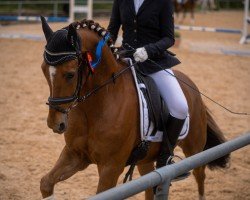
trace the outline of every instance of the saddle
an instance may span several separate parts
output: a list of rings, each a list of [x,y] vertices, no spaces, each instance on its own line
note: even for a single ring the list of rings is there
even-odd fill
[[[137,81],[139,85],[143,86],[139,88],[142,92],[148,106],[149,121],[153,124],[153,128],[152,132],[147,134],[151,134],[151,137],[155,135],[157,131],[163,131],[164,129],[164,124],[166,124],[169,115],[169,111],[164,101],[161,97],[158,89],[155,83],[152,78],[144,74],[137,70],[136,73]]]

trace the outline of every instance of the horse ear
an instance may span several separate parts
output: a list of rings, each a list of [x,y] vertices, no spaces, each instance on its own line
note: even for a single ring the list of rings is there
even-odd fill
[[[68,33],[67,38],[71,45],[72,44],[74,47],[77,43],[77,34],[76,30],[72,24],[70,24],[68,29]]]
[[[41,21],[42,23],[42,27],[46,40],[48,41],[49,38],[53,33],[52,29],[50,28],[46,20],[43,16],[40,16]]]

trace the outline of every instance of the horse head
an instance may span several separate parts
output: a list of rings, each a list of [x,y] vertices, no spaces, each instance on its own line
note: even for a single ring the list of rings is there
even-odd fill
[[[85,20],[80,23],[73,23],[66,27],[55,32],[54,33],[45,20],[45,18],[41,17],[43,31],[47,42],[44,52],[44,61],[42,64],[42,69],[48,83],[50,90],[50,97],[48,98],[49,112],[47,122],[48,127],[57,133],[62,133],[66,131],[68,126],[68,112],[81,101],[83,100],[83,95],[85,89],[83,85],[87,85],[88,79],[93,70],[92,65],[98,65],[101,59],[102,58],[97,58],[95,51],[98,47],[100,42],[100,36],[102,36],[102,43],[103,47],[108,41],[110,43],[109,37],[105,38],[107,32],[97,24]],[[99,34],[92,34],[94,29]],[[92,57],[94,57],[96,62],[92,62]],[[87,26],[90,29],[82,29]],[[102,52],[102,47],[98,49]]]

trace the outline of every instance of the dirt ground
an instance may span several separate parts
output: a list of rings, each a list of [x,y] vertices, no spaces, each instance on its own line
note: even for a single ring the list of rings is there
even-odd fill
[[[64,140],[63,136],[55,134],[47,127],[46,120],[48,109],[45,103],[49,93],[47,84],[40,68],[45,41],[36,41],[20,39],[0,39],[0,78],[1,82],[0,89],[0,200],[41,199],[39,188],[40,178],[51,169],[58,157],[64,145]],[[224,55],[220,49],[243,51],[250,51],[250,45],[239,45],[240,35],[232,34],[208,33],[181,31],[182,39],[180,47],[172,49],[182,61],[181,65],[175,68],[186,73],[198,85],[199,89],[210,97],[234,111],[250,113],[250,56]],[[232,153],[231,160],[231,167],[224,171],[211,171],[207,169],[206,188],[206,199],[245,200],[250,199],[250,151],[249,146]],[[59,199],[70,200],[85,199],[95,193],[98,181],[97,166],[91,165],[88,169],[55,186],[55,196]],[[232,115],[204,98],[207,105],[213,113],[217,122],[229,140],[250,131],[250,116],[244,116]],[[196,15],[195,25],[241,29],[242,25],[243,12],[209,12],[205,14],[200,13]],[[185,199],[189,200],[198,198],[197,188],[194,178],[190,176],[187,180],[175,183],[170,188],[170,199],[181,200]],[[32,24],[28,25],[0,26],[0,33],[10,34],[15,33],[42,35],[40,24]],[[106,28],[108,20],[95,19]],[[51,25],[54,30],[66,25],[59,23]],[[143,193],[129,199],[143,199]],[[120,185],[124,176],[124,173],[119,180]],[[137,171],[134,178],[138,177]],[[184,24],[188,24],[188,19]]]

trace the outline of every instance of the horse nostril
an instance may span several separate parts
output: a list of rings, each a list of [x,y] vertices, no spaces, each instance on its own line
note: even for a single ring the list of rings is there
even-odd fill
[[[65,123],[60,123],[59,128],[60,133],[62,131],[64,131],[66,126],[65,127]]]

